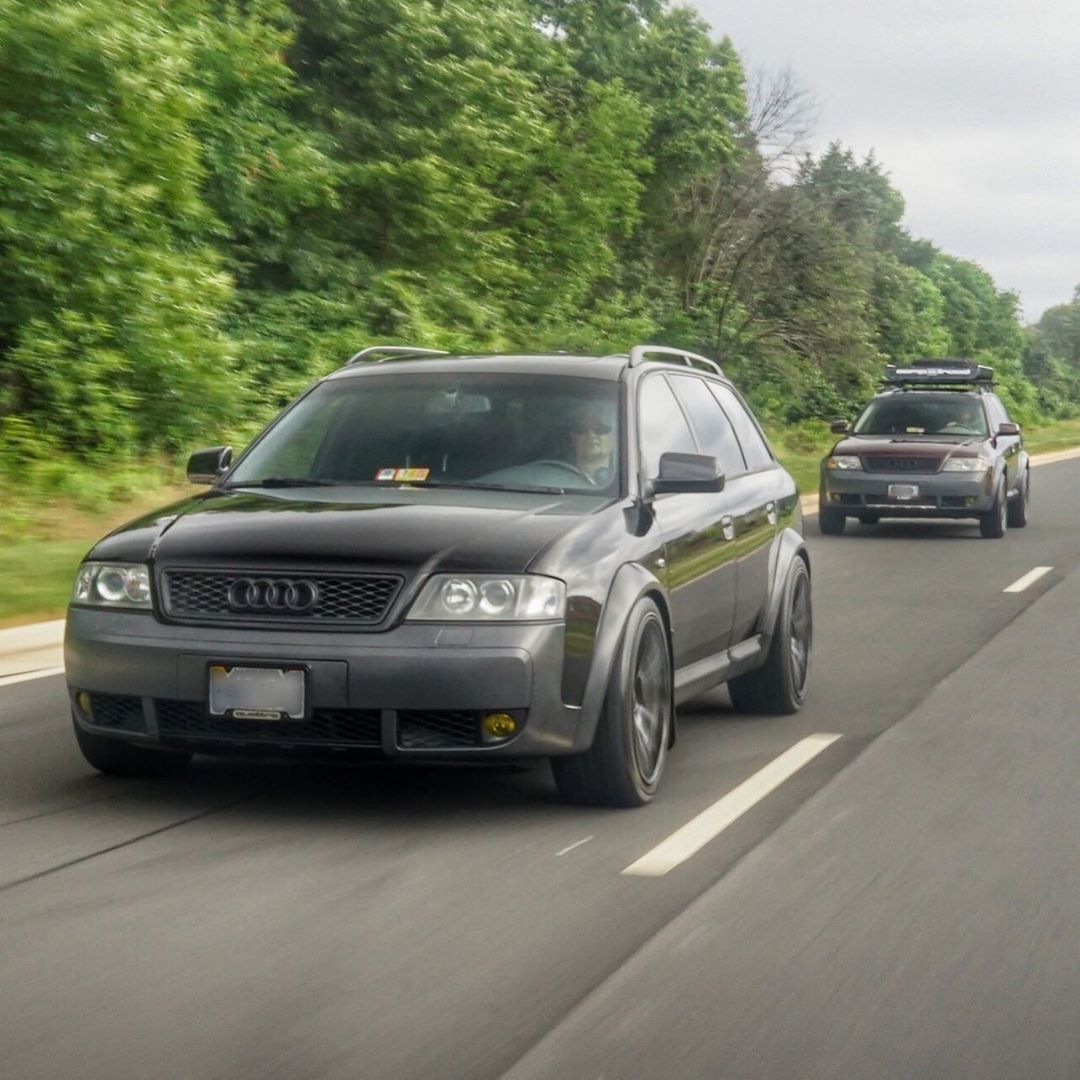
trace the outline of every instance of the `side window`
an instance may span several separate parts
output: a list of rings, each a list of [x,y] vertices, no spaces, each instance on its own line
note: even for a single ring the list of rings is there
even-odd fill
[[[715,456],[720,470],[728,477],[740,475],[746,471],[746,464],[731,422],[702,379],[691,376],[673,376],[670,381],[679,400],[689,416],[702,452]]]
[[[685,417],[673,392],[662,375],[653,375],[644,380],[638,395],[639,443],[643,470],[646,477],[652,478],[658,476],[660,455],[666,452],[698,453],[698,449]]]
[[[742,403],[731,390],[724,386],[709,382],[708,387],[731,421],[750,470],[760,469],[772,465],[774,458],[756,424]]]
[[[1002,401],[995,395],[986,395],[985,399],[988,407],[991,434],[997,430],[998,424],[1002,422],[1008,422],[1010,418]]]

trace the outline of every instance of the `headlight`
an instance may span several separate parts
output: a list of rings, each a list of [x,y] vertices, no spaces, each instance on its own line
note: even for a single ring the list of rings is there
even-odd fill
[[[534,575],[457,575],[439,574],[429,580],[414,603],[407,618],[412,621],[518,621],[563,619],[565,615],[565,584],[560,580]]]
[[[861,469],[861,461],[859,457],[855,455],[836,455],[829,457],[826,461],[826,468],[832,470],[856,470]]]
[[[141,564],[121,564],[94,562],[85,562],[78,570],[71,600],[76,603],[99,606],[148,609],[152,606],[148,568]]]
[[[942,471],[954,472],[981,473],[992,467],[992,462],[987,458],[980,456],[974,457],[953,457],[946,461]]]

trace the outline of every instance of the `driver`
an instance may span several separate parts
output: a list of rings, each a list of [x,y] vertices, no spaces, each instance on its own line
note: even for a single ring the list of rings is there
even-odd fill
[[[598,404],[585,402],[576,405],[571,412],[570,421],[571,461],[596,487],[607,487],[613,479],[615,472],[614,449],[615,432],[610,412]]]

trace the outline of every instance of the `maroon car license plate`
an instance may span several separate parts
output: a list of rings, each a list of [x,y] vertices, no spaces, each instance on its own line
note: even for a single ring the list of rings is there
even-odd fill
[[[919,494],[919,485],[898,483],[888,485],[888,494],[889,498],[901,501],[909,501],[917,498]]]

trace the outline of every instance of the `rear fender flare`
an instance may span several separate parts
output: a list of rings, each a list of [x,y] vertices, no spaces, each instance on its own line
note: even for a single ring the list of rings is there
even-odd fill
[[[802,558],[810,572],[810,559],[803,536],[792,529],[786,528],[775,537],[769,593],[758,628],[767,645],[771,640],[779,614],[784,595],[788,572],[793,559]]]
[[[591,667],[583,696],[579,723],[574,742],[574,752],[583,752],[591,746],[603,707],[611,672],[623,640],[626,623],[631,610],[641,597],[648,595],[656,602],[664,621],[668,639],[669,659],[671,655],[671,628],[670,613],[665,591],[661,583],[653,574],[637,563],[626,563],[617,571],[612,581],[599,623]],[[674,722],[671,736],[674,742]]]

